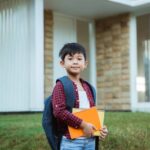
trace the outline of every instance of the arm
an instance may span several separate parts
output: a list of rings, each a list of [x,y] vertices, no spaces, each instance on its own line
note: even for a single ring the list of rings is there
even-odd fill
[[[54,88],[52,96],[52,98],[53,112],[55,117],[62,121],[66,124],[75,128],[79,128],[81,124],[82,120],[75,116],[66,109],[66,102],[65,97],[66,99],[63,86],[61,83],[61,82],[58,81],[55,87]]]

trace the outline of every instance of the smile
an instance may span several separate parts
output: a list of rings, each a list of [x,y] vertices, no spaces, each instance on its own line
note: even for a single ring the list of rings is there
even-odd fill
[[[81,67],[70,67],[74,69],[79,69]]]

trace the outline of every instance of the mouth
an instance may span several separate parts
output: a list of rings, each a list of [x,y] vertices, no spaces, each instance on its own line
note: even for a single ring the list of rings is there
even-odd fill
[[[80,69],[80,67],[70,67],[73,69]]]

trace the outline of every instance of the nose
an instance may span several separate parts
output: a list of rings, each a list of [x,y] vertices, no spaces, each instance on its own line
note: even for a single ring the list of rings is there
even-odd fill
[[[77,59],[73,59],[73,63],[76,64],[78,63]]]

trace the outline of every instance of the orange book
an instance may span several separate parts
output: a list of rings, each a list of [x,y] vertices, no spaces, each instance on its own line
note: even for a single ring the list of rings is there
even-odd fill
[[[91,108],[82,110],[77,112],[73,112],[73,114],[86,122],[92,123],[96,128],[96,130],[100,130],[102,127],[102,125],[100,121],[98,112],[96,108],[97,107],[93,107]],[[70,126],[68,126],[69,132],[72,140],[73,139],[80,137],[85,135],[84,134],[82,129],[77,129]]]

